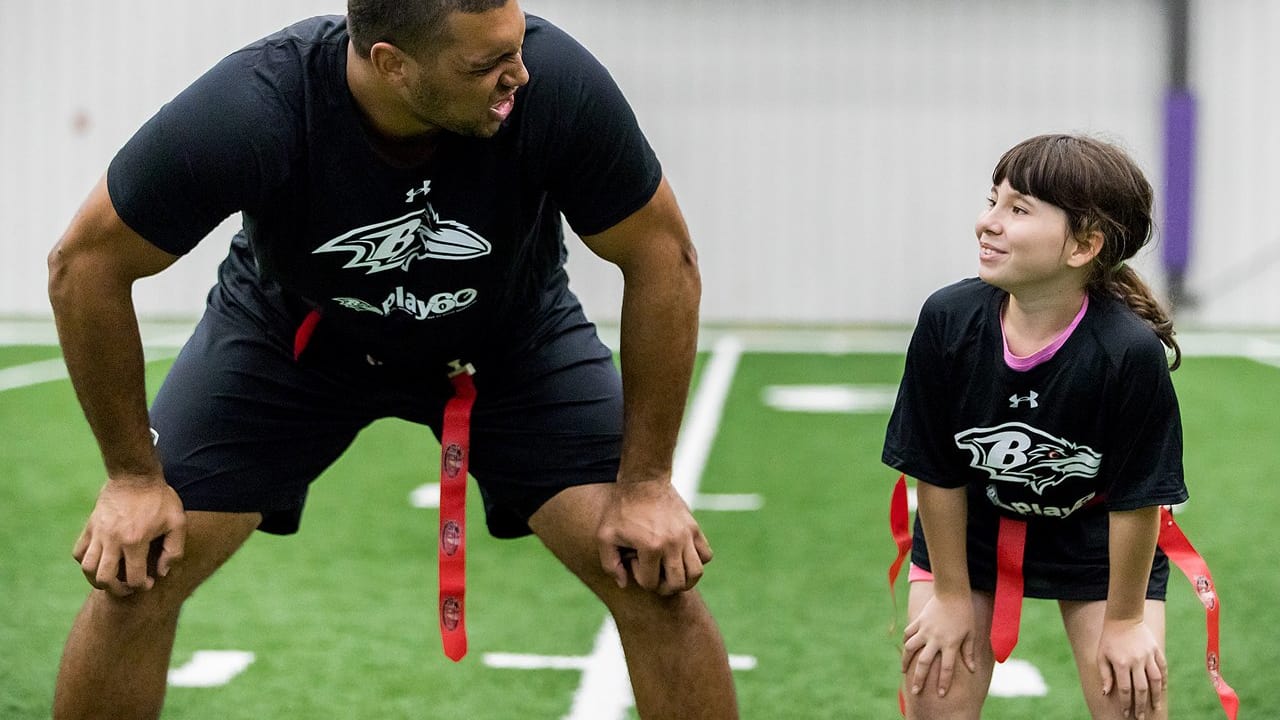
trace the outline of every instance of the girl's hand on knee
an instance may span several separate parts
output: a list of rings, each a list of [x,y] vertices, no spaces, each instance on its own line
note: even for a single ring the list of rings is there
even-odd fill
[[[1100,640],[1097,661],[1102,681],[1102,693],[1120,705],[1123,716],[1144,719],[1149,711],[1157,710],[1161,707],[1167,687],[1168,674],[1165,656],[1151,630],[1141,621],[1105,620]]]
[[[961,659],[971,673],[977,671],[974,612],[971,597],[965,594],[952,597],[936,595],[930,599],[920,613],[904,630],[904,649],[902,661],[902,672],[907,674],[914,659],[915,669],[909,681],[910,692],[918,695],[925,686],[934,660],[939,661],[938,696],[945,696],[954,674],[957,658]]]

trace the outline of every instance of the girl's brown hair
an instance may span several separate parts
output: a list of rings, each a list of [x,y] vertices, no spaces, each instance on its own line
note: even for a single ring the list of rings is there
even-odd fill
[[[1173,354],[1171,370],[1180,366],[1181,351],[1176,339],[1171,318],[1147,285],[1127,263],[1151,239],[1153,190],[1140,169],[1127,153],[1115,145],[1085,136],[1050,134],[1029,138],[1010,149],[1001,157],[992,174],[993,186],[1007,180],[1013,189],[1061,208],[1066,213],[1072,237],[1079,238],[1098,230],[1105,240],[1092,265],[1085,288],[1092,293],[1110,294],[1122,300],[1141,318],[1151,326],[1161,341]]]

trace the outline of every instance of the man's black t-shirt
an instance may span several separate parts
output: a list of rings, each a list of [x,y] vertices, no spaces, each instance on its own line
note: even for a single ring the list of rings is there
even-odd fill
[[[324,326],[383,356],[415,358],[517,349],[534,342],[578,303],[566,287],[561,213],[580,235],[604,231],[643,206],[657,189],[662,170],[625,99],[605,69],[580,44],[546,21],[529,15],[523,55],[531,80],[517,92],[515,109],[494,138],[472,138],[444,133],[429,159],[414,168],[392,165],[376,152],[346,83],[348,33],[342,16],[304,20],[228,56],[159,111],[118,153],[107,172],[111,200],[125,223],[163,251],[185,254],[229,214],[243,212],[243,226],[221,271],[217,296],[246,308],[266,324],[284,330],[311,306],[322,309]]]

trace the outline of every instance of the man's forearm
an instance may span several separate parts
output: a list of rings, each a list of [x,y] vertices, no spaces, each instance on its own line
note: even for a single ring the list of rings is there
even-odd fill
[[[625,279],[620,348],[624,395],[624,438],[619,479],[625,481],[669,478],[675,446],[686,403],[697,343],[698,315],[701,287],[696,261],[691,246],[664,269],[632,273]]]
[[[146,405],[143,352],[129,284],[109,280],[85,267],[83,259],[60,257],[56,249],[50,259],[49,292],[65,362],[81,406],[100,447],[108,475],[150,475],[159,471],[159,463],[151,443]]]

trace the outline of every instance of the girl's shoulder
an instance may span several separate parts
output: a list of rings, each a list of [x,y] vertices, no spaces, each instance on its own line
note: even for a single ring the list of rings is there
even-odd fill
[[[1091,294],[1089,311],[1087,316],[1089,332],[1114,365],[1123,366],[1134,362],[1167,369],[1168,360],[1165,347],[1155,332],[1154,328],[1139,316],[1121,299],[1108,295]]]
[[[975,277],[965,279],[936,290],[926,299],[921,312],[922,318],[929,317],[957,318],[981,315],[994,306],[998,307],[1004,296],[1005,292]]]

